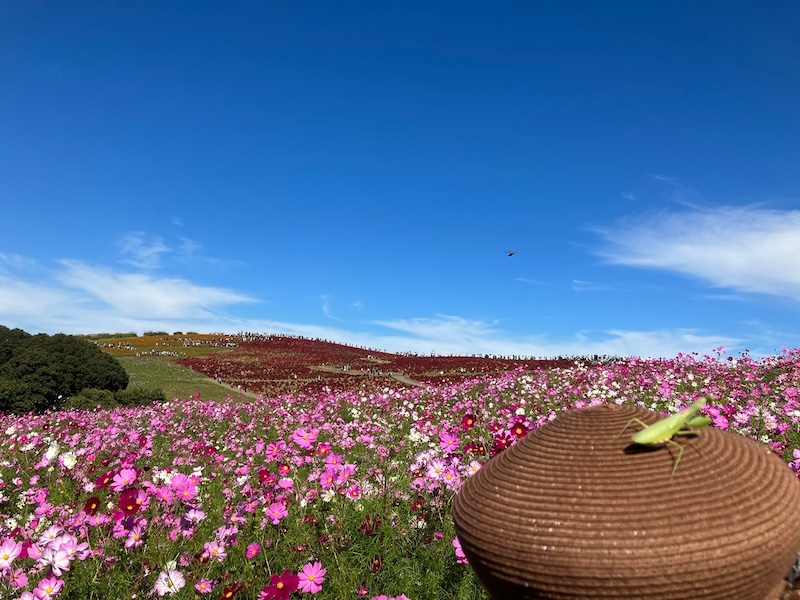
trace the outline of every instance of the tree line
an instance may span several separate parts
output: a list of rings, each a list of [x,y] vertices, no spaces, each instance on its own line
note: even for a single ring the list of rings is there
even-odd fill
[[[128,389],[129,377],[120,362],[112,356],[102,352],[96,344],[80,337],[62,334],[50,335],[42,334],[32,335],[20,329],[11,329],[0,325],[0,412],[19,414],[78,408],[111,407],[123,405],[141,405],[165,399],[162,391],[142,388]]]

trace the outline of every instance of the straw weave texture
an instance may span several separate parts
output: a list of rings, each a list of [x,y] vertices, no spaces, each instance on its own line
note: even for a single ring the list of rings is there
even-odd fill
[[[481,582],[496,599],[550,599],[607,598],[772,600],[778,596],[800,548],[800,483],[783,462],[763,446],[733,434],[709,428],[699,437],[678,437],[675,441],[685,449],[673,479],[671,473],[679,451],[670,445],[649,449],[631,443],[631,436],[642,427],[636,423],[621,437],[616,437],[633,417],[652,424],[664,415],[629,406],[603,406],[571,411],[538,429],[490,461],[465,483],[454,502],[455,527],[463,548]]]

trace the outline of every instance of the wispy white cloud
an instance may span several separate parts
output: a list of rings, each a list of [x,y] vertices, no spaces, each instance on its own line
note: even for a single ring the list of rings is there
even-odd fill
[[[652,214],[622,221],[613,228],[596,228],[606,243],[597,252],[613,264],[665,270],[698,278],[712,286],[745,292],[775,295],[800,300],[800,214],[800,210],[772,210],[757,206],[722,207]]]
[[[0,276],[0,323],[10,327],[19,327],[33,333],[80,333],[160,330],[167,331],[231,332],[244,331],[291,334],[326,339],[363,347],[390,351],[464,355],[477,354],[518,355],[534,357],[600,355],[673,356],[680,352],[706,353],[721,345],[732,347],[741,346],[741,340],[689,330],[635,332],[616,330],[578,333],[568,337],[518,336],[502,330],[498,322],[447,315],[437,315],[431,318],[388,319],[349,328],[231,316],[230,307],[255,301],[251,298],[228,289],[204,286],[180,278],[158,277],[148,273],[124,273],[74,260],[60,260],[48,279],[33,283],[4,274]]]
[[[160,267],[162,256],[173,251],[165,244],[161,238],[154,236],[148,236],[143,232],[130,232],[121,238],[118,243],[123,262],[142,269],[155,269]]]
[[[672,184],[676,184],[678,180],[674,177],[653,173],[649,173],[648,176],[659,181]]]
[[[518,277],[514,280],[520,282],[532,285],[541,285],[544,283],[541,281],[522,277]]]
[[[411,337],[382,336],[382,341],[390,348],[400,351],[397,346],[400,342],[412,350],[425,353],[432,352],[443,354],[469,354],[473,353],[543,357],[601,355],[655,357],[673,357],[680,353],[691,353],[708,354],[712,348],[723,346],[730,348],[740,348],[743,340],[729,336],[709,334],[689,329],[679,329],[655,331],[633,331],[614,329],[604,331],[580,332],[568,337],[536,336],[513,336],[497,328],[497,323],[443,315],[439,315],[434,319],[405,319],[378,322],[381,326],[411,335]]]
[[[330,303],[331,299],[328,294],[322,294],[320,297],[321,305],[321,309],[325,317],[330,318],[328,319],[339,321],[343,321],[335,316],[331,313]]]
[[[63,269],[56,278],[67,288],[83,292],[86,296],[121,315],[129,317],[138,316],[149,318],[201,318],[211,316],[215,307],[255,301],[251,298],[222,288],[200,286],[180,278],[158,278],[142,273],[118,273],[105,268],[92,266],[76,260],[61,260]]]
[[[0,253],[0,271],[6,270],[8,268],[15,270],[32,270],[37,268],[37,262],[33,259],[16,254],[8,254]]]
[[[572,279],[572,287],[573,291],[583,292],[592,291],[606,291],[610,289],[609,287],[593,283],[589,281],[584,280]]]

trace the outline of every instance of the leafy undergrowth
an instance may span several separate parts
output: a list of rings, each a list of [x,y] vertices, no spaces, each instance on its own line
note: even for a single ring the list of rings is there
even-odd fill
[[[490,458],[566,410],[604,403],[633,403],[654,410],[676,412],[705,394],[717,400],[705,412],[718,428],[729,429],[768,445],[797,471],[800,464],[800,350],[762,360],[682,356],[669,360],[632,360],[606,365],[575,365],[569,368],[487,375],[427,389],[378,387],[370,391],[327,391],[246,402],[204,400],[202,395],[143,408],[0,417],[6,442],[0,450],[0,598],[128,598],[173,595],[177,598],[296,598],[314,594],[324,599],[389,597],[419,599],[478,599],[487,597],[460,553],[451,518],[451,502],[461,485]]]

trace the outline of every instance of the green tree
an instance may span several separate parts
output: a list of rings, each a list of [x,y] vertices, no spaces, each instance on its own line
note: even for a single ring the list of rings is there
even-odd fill
[[[60,334],[50,336],[43,334],[33,336],[13,334],[0,330],[0,342],[7,340],[6,344],[10,350],[10,357],[0,364],[0,381],[13,382],[22,386],[13,388],[24,395],[16,401],[8,397],[8,390],[4,399],[0,399],[0,412],[18,412],[56,410],[62,408],[67,399],[88,388],[107,390],[114,393],[127,388],[128,376],[121,364],[113,357],[102,352],[97,345],[82,338]]]

